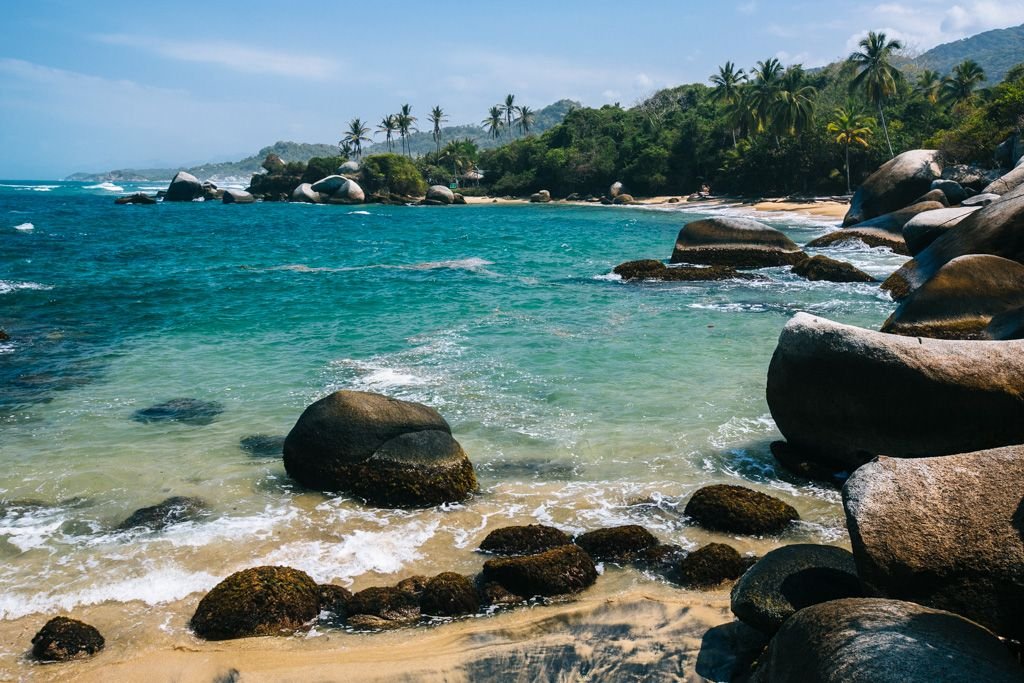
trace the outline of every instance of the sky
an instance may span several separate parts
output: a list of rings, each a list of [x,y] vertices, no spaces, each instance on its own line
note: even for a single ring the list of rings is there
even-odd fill
[[[593,106],[617,102],[627,107],[662,87],[706,81],[727,60],[745,68],[769,57],[813,68],[847,56],[868,30],[883,30],[917,52],[987,30],[1024,24],[1024,0],[907,0],[900,2],[752,0],[609,2],[602,0],[487,3],[452,2],[324,3],[241,2],[199,3],[102,0],[0,0],[0,178],[55,179],[77,171],[180,166],[243,158],[278,140],[336,143],[350,119],[359,116],[373,125],[408,102],[423,122],[432,106],[441,105],[452,124],[481,122],[489,107],[513,92],[517,102],[537,109],[565,97]]]

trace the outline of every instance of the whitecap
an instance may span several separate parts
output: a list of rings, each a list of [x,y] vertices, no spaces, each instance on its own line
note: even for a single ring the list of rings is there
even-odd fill
[[[622,276],[613,272],[600,275],[596,275],[592,277],[593,280],[604,281],[616,281],[614,282],[622,281]]]
[[[351,211],[346,215],[372,215],[371,212],[363,210],[359,210],[355,211]]]
[[[98,189],[113,192],[122,192],[124,191],[123,187],[114,184],[110,182],[103,182],[96,185],[87,186],[83,189]]]
[[[494,263],[481,258],[475,258],[458,259],[420,263],[402,266],[389,266],[395,268],[413,270],[433,270],[442,269],[465,270],[483,272],[490,272],[484,270],[486,266],[494,265]]]
[[[34,290],[47,291],[53,289],[53,286],[32,282],[21,282],[4,280],[0,280],[0,294],[5,294],[20,290]]]
[[[27,222],[14,226],[14,229],[17,230],[26,232],[34,230],[35,226],[29,222]]]

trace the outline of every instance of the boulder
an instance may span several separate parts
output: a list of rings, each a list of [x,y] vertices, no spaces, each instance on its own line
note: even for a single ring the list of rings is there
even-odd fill
[[[286,164],[277,153],[269,153],[261,165],[269,174],[282,173],[286,170]]]
[[[549,191],[545,190],[542,190],[538,192],[531,195],[529,201],[532,203],[549,203],[551,200],[551,196]]]
[[[1000,195],[992,193],[983,193],[972,196],[961,203],[961,206],[966,207],[985,207],[1000,199]]]
[[[615,181],[610,187],[608,193],[608,197],[613,199],[617,197],[624,192],[624,186],[622,182]]]
[[[384,628],[394,628],[414,623],[419,620],[421,614],[418,596],[412,592],[393,587],[371,587],[355,593],[347,604],[348,616],[347,623],[355,628],[376,630]],[[370,622],[366,620],[359,621],[353,618],[357,616],[369,616],[381,621]]]
[[[929,191],[932,182],[942,176],[942,167],[939,152],[932,150],[912,150],[903,153],[884,164],[867,179],[856,191],[842,225],[846,227],[907,207],[916,198]]]
[[[859,241],[871,248],[881,247],[891,249],[895,254],[910,255],[907,246],[902,235],[876,228],[846,228],[818,238],[808,243],[806,248],[822,248],[850,242]]]
[[[319,194],[329,196],[341,189],[343,185],[350,181],[342,175],[330,175],[311,184],[311,189]]]
[[[333,584],[322,584],[318,586],[319,600],[319,608],[321,612],[328,612],[332,614],[337,621],[344,621],[348,613],[348,604],[352,597],[352,593],[344,587]]]
[[[1024,445],[910,461],[882,456],[853,473],[843,490],[843,501],[859,576],[867,589],[877,595],[907,600],[962,615],[1016,641],[1024,638]]]
[[[203,186],[196,177],[184,171],[180,171],[172,179],[164,197],[164,201],[191,201],[204,195]]]
[[[473,466],[457,441],[452,437],[449,425],[435,410],[426,406],[365,392],[338,391],[306,408],[286,438],[283,450],[285,468],[289,475],[304,486],[320,491],[341,491],[361,497],[374,504],[395,507],[428,506],[464,500],[477,488]]]
[[[346,179],[345,182],[326,199],[327,203],[346,205],[365,203],[365,194],[363,190],[354,180]]]
[[[731,608],[734,615],[743,622],[769,635],[774,634],[788,618],[803,608],[832,600],[863,596],[853,554],[840,547],[811,544],[794,544],[772,550],[746,571],[733,587],[731,594]]]
[[[556,528],[539,524],[535,525],[502,527],[491,531],[480,544],[480,551],[502,555],[519,555],[534,554],[572,543],[572,539],[567,534]]]
[[[968,193],[962,185],[954,180],[949,180],[941,178],[934,181],[931,185],[931,190],[940,190],[946,198],[946,202],[952,206],[958,205],[963,201],[969,197]]]
[[[910,219],[903,227],[902,233],[908,249],[911,255],[917,255],[942,234],[959,224],[962,220],[981,207],[958,207],[954,208],[939,209],[919,214]]]
[[[996,315],[992,319],[984,332],[984,337],[988,339],[997,340],[1017,340],[1024,339],[1024,307],[1022,307]]]
[[[429,577],[421,575],[415,575],[399,581],[396,585],[396,589],[411,593],[419,598],[425,587],[429,581]]]
[[[744,558],[731,546],[720,543],[710,543],[686,555],[678,564],[678,578],[682,585],[695,588],[709,588],[739,578],[751,565],[750,558]]]
[[[354,160],[348,160],[342,164],[338,169],[338,174],[356,174],[360,172],[360,166],[358,162]]]
[[[801,313],[791,319],[782,332],[768,370],[766,397],[772,416],[791,447],[798,450],[806,459],[841,468],[856,468],[880,453],[900,457],[921,457],[957,453],[1024,442],[1024,342],[984,342],[920,339],[869,331]]]
[[[442,185],[433,185],[428,188],[426,195],[426,200],[438,202],[445,205],[451,205],[454,201],[454,192],[447,187]]]
[[[615,197],[612,201],[612,205],[628,205],[636,203],[635,198],[630,194],[625,193],[621,193]]]
[[[585,550],[594,560],[601,561],[623,562],[631,560],[643,551],[659,544],[658,539],[646,529],[638,525],[625,525],[616,527],[598,529],[582,534],[575,539],[576,544]]]
[[[976,339],[984,337],[984,330],[995,315],[1024,306],[1024,265],[1001,257],[984,254],[973,254],[955,258],[940,268],[934,276],[907,296],[881,327],[881,331],[893,334],[948,339]]]
[[[982,194],[988,194],[1005,195],[1024,184],[1024,166],[1018,166],[991,183],[982,190]]]
[[[975,194],[1001,175],[1000,172],[969,165],[956,164],[944,166],[942,179],[955,181],[961,185],[970,195]]]
[[[291,202],[320,204],[323,201],[319,193],[312,190],[312,185],[308,183],[303,183],[294,188],[290,198]]]
[[[875,278],[848,263],[832,259],[822,255],[816,255],[792,266],[792,270],[794,274],[812,281],[849,282],[876,282]]]
[[[988,683],[1020,683],[1022,670],[999,639],[981,626],[956,615],[910,603],[884,599],[852,598],[818,604],[799,611],[786,622],[771,641],[750,680],[754,683],[931,683],[961,681],[984,681]]]
[[[176,422],[196,426],[210,425],[224,410],[223,405],[219,402],[190,398],[176,398],[144,409],[137,410],[133,415],[134,420],[142,423],[165,422]]]
[[[90,657],[103,649],[105,645],[105,639],[95,627],[81,621],[59,615],[49,620],[32,638],[32,657],[37,660],[47,662],[60,662]]]
[[[220,189],[210,180],[202,182],[203,194],[204,201],[212,201],[221,200],[223,196],[224,190]]]
[[[191,626],[197,635],[207,640],[222,640],[255,636],[289,635],[305,627],[318,616],[320,604],[320,591],[315,581],[302,571],[286,567],[262,566],[236,572],[222,581],[202,598],[191,620]]]
[[[665,544],[660,543],[643,549],[632,556],[630,561],[637,567],[656,573],[667,574],[677,570],[680,563],[687,554],[683,547],[673,544]]]
[[[447,572],[438,575],[429,580],[424,587],[420,597],[420,608],[423,615],[434,616],[452,617],[475,613],[479,611],[481,600],[476,586],[472,580],[463,575],[451,572]]]
[[[596,567],[591,557],[582,549],[574,545],[566,545],[534,555],[489,560],[484,564],[482,576],[485,582],[496,582],[513,594],[525,597],[542,596],[547,597],[579,592],[593,584],[597,578]]]
[[[683,512],[699,525],[710,530],[752,535],[772,534],[783,530],[800,517],[793,507],[774,497],[744,487],[732,485],[711,485],[700,488],[692,495]]]
[[[917,199],[911,206],[924,203],[939,203],[945,208],[949,208],[950,203],[945,193],[941,189],[933,188]],[[944,182],[940,180],[938,180],[933,182]]]
[[[712,281],[730,279],[759,279],[756,275],[740,272],[730,266],[717,265],[704,267],[692,266],[682,266],[668,267],[663,262],[652,259],[627,262],[614,267],[613,272],[621,277],[623,281],[642,281],[646,280],[665,281]]]
[[[130,516],[117,526],[117,530],[125,530],[137,528],[143,528],[154,531],[161,530],[173,524],[199,519],[209,513],[209,508],[206,502],[201,499],[193,497],[173,496],[155,505],[138,509]]]
[[[141,205],[148,205],[157,204],[157,199],[144,193],[140,192],[129,195],[116,198],[114,203],[118,205],[134,204]]]
[[[927,200],[915,203],[907,207],[852,225],[849,229],[876,229],[899,234],[907,222],[916,216],[926,212],[948,208],[946,204],[936,201]]]
[[[685,225],[679,233],[671,259],[671,263],[686,263],[710,265],[726,265],[738,268],[756,268],[787,265],[793,265],[807,257],[796,244],[780,231],[751,219],[726,217],[716,217],[691,222]]]
[[[222,202],[225,204],[249,204],[255,202],[255,197],[247,191],[235,189],[224,189],[222,196]]]
[[[460,193],[453,193],[453,205],[466,205],[467,201],[464,195]]]
[[[967,216],[954,228],[946,232],[889,277],[883,284],[883,289],[890,292],[895,299],[902,299],[932,277],[944,265],[955,258],[969,254],[992,254],[1024,263],[1024,185],[991,204]]]

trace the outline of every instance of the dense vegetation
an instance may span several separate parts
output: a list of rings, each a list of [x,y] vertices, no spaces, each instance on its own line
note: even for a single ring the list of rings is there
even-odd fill
[[[967,59],[971,59],[982,65],[989,78],[989,83],[998,83],[1024,56],[1024,25],[1009,28],[992,30],[967,38],[935,47],[912,60],[912,64],[919,69],[928,69],[944,73],[951,71],[956,65]]]

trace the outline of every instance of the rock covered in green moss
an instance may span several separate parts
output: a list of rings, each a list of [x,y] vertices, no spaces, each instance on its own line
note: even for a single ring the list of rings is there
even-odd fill
[[[59,615],[49,620],[32,639],[32,656],[36,659],[42,661],[59,662],[89,657],[101,651],[105,645],[105,640],[96,628],[81,621]]]
[[[465,576],[452,572],[445,572],[430,579],[424,587],[420,599],[421,612],[426,615],[450,617],[476,613],[479,609],[481,600],[476,587],[472,580]]]
[[[352,597],[352,593],[344,587],[333,584],[322,584],[318,586],[319,600],[319,609],[330,613],[340,620],[344,620],[348,613],[348,604]]]
[[[572,543],[572,539],[559,529],[549,526],[537,524],[503,527],[491,531],[480,544],[480,550],[485,552],[503,555],[521,555],[534,554]]]
[[[180,496],[173,496],[155,505],[138,509],[130,516],[118,525],[116,529],[125,530],[142,527],[151,530],[161,530],[173,524],[197,519],[208,513],[208,505],[200,498]]]
[[[800,519],[797,511],[790,505],[774,497],[743,487],[732,485],[710,485],[702,488],[695,492],[685,507],[685,513],[701,526],[710,530],[753,535],[776,533],[786,528],[791,522]]]
[[[477,488],[473,466],[459,444],[452,436],[448,423],[432,408],[371,393],[340,390],[316,402],[305,410],[285,440],[284,463],[288,474],[303,485],[316,490],[345,492],[361,497],[374,504],[392,507],[417,507],[464,500]]]
[[[597,529],[583,534],[576,538],[575,542],[586,551],[594,560],[603,561],[625,562],[632,559],[643,550],[656,546],[659,542],[657,538],[646,529],[638,525],[626,525],[616,527]]]
[[[678,578],[680,583],[686,586],[704,588],[715,586],[739,578],[751,564],[751,560],[742,556],[731,546],[720,543],[710,543],[686,555],[678,564]]]
[[[317,617],[320,607],[320,589],[313,579],[303,572],[292,568],[275,566],[261,566],[243,570],[229,576],[216,586],[201,600],[191,621],[191,625],[196,634],[207,640],[221,640],[254,636],[288,635],[302,628]]]
[[[394,628],[414,623],[421,617],[419,598],[414,592],[396,587],[371,587],[355,593],[347,603],[348,617],[348,625],[353,628],[377,630],[383,628]],[[372,617],[372,619],[366,619],[361,617]]]
[[[812,281],[849,282],[876,282],[875,278],[848,263],[832,259],[822,255],[816,255],[798,263],[792,267],[792,272],[796,275]]]
[[[546,597],[579,592],[593,584],[598,577],[593,559],[579,546],[567,545],[541,553],[519,557],[493,559],[484,563],[483,576],[485,581],[495,581],[514,594],[526,597],[541,596]]]

